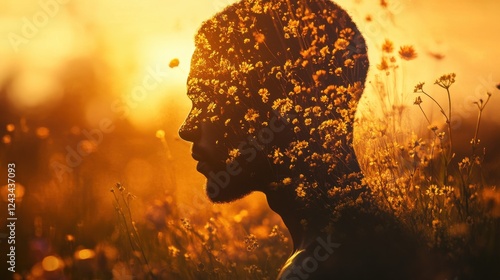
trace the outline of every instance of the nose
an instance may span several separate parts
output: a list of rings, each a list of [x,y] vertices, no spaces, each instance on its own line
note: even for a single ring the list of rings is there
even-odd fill
[[[193,118],[190,113],[180,128],[178,132],[180,137],[184,140],[188,141],[193,142],[199,139],[200,135],[200,129],[199,122],[194,118]]]

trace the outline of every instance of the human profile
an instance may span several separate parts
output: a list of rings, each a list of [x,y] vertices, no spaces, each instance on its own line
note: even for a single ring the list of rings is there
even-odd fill
[[[255,191],[266,193],[269,206],[282,217],[292,237],[294,250],[279,274],[279,279],[383,279],[405,279],[402,273],[408,269],[404,259],[412,251],[400,245],[405,237],[396,230],[389,229],[383,214],[375,215],[376,208],[368,202],[367,189],[362,183],[362,175],[352,146],[354,117],[359,99],[364,89],[369,64],[364,37],[345,10],[328,0],[280,1],[243,0],[229,6],[202,24],[195,38],[196,47],[191,62],[191,68],[187,83],[187,93],[192,102],[192,108],[179,132],[182,139],[192,142],[192,157],[198,161],[197,170],[207,177],[206,193],[213,202],[221,203],[233,201]]]

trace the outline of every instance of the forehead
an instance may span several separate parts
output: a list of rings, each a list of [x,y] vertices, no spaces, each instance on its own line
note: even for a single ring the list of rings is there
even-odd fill
[[[211,85],[216,81],[212,81],[217,77],[213,74],[214,70],[213,67],[213,63],[209,63],[209,62],[205,57],[203,50],[197,47],[194,52],[191,59],[191,63],[189,75],[187,81],[188,96],[191,100],[196,101],[207,101],[208,95],[213,88]]]
[[[251,64],[245,60],[235,57],[231,58],[226,55],[221,55],[218,51],[214,51],[205,46],[198,46],[195,50],[192,57],[190,71],[187,81],[188,97],[196,102],[205,102],[214,101],[223,102],[227,105],[234,103],[239,100],[241,95],[250,91],[249,86],[251,78],[248,70]]]

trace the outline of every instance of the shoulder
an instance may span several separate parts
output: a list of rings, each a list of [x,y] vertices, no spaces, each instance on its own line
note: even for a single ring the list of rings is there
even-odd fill
[[[293,254],[292,254],[283,267],[277,279],[284,280],[315,279],[323,279],[333,274],[335,261],[339,256],[335,256],[336,252],[341,246],[341,244],[334,242],[330,236],[318,237],[305,248],[298,250]]]
[[[417,253],[412,243],[393,234],[371,232],[362,234],[354,234],[349,237],[340,239],[329,236],[320,236],[304,248],[296,251],[287,261],[280,272],[278,280],[348,279],[414,279],[419,277],[415,266]]]

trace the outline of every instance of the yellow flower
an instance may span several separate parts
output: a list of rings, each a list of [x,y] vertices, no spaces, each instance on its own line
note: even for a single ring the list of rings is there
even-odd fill
[[[321,107],[317,106],[314,106],[312,110],[315,116],[319,116],[317,117],[321,116]]]
[[[342,30],[341,31],[339,35],[341,38],[345,38],[347,40],[351,40],[352,38],[355,34],[355,32],[350,28],[346,28]]]
[[[339,40],[338,38],[334,44],[335,48],[335,49],[340,50],[345,50],[349,45],[350,44],[349,41],[343,38],[339,38]]]
[[[198,108],[193,108],[191,112],[191,114],[193,117],[197,117],[201,114],[202,110]]]
[[[303,184],[301,184],[294,190],[296,191],[296,195],[301,198],[305,197],[306,196],[306,192],[304,191]]]
[[[382,60],[380,64],[378,65],[377,66],[378,69],[382,71],[388,70],[389,68],[389,66],[386,59],[384,58],[382,58]]]
[[[417,56],[417,54],[415,50],[412,45],[409,45],[405,46],[401,46],[399,52],[400,57],[404,60],[408,60],[407,61],[415,59]]]
[[[448,89],[455,81],[456,74],[455,73],[451,73],[449,74],[443,75],[435,81],[435,85],[436,84],[446,89]]]
[[[255,68],[254,67],[253,65],[246,62],[242,62],[242,64],[240,66],[240,72],[247,74],[248,73]]]
[[[261,88],[258,92],[259,95],[261,96],[262,100],[263,103],[267,103],[269,99],[270,98],[268,98],[270,94],[269,93],[267,89],[265,88]]]
[[[415,86],[414,91],[414,93],[423,91],[423,85],[426,83],[422,82],[420,83],[419,83]]]
[[[414,105],[419,105],[423,102],[420,96],[417,96],[414,102]]]
[[[386,39],[383,45],[382,46],[382,51],[388,53],[392,53],[394,49],[393,42],[387,39]]]
[[[211,102],[207,108],[207,112],[214,112],[215,107],[216,109],[216,104],[213,102]]]
[[[279,110],[283,114],[289,112],[293,107],[293,101],[288,98],[284,99],[278,99],[273,102],[272,109],[275,110]]]
[[[290,185],[292,182],[291,178],[289,177],[285,178],[284,178],[282,182],[283,182],[284,185]]]
[[[256,122],[256,121],[259,117],[259,115],[258,111],[251,108],[252,109],[248,109],[246,115],[244,116],[245,120],[249,122],[251,121]]]
[[[229,151],[229,156],[232,160],[233,159],[237,157],[241,154],[239,150],[240,149],[233,149]]]
[[[235,94],[237,90],[237,87],[236,86],[232,86],[230,87],[229,88],[227,92],[229,96],[230,94],[231,96]]]
[[[351,59],[346,59],[344,62],[344,66],[349,68],[353,68],[355,64],[353,60]]]
[[[274,151],[272,158],[273,156],[273,163],[276,164],[282,164],[283,162],[283,160],[281,158],[283,157],[283,153],[281,153],[280,148],[276,148]]]

